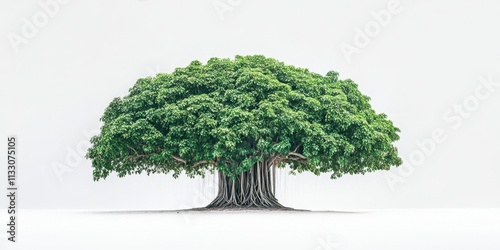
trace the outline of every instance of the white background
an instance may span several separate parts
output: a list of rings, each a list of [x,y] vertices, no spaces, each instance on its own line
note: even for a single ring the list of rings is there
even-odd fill
[[[174,209],[205,205],[214,194],[213,180],[190,179],[183,177],[176,180],[169,176],[128,176],[122,179],[113,176],[103,181],[93,182],[90,162],[82,157],[89,138],[85,135],[99,128],[99,118],[113,97],[126,95],[137,79],[188,65],[193,60],[207,61],[211,57],[233,58],[237,55],[261,54],[323,74],[330,70],[339,71],[341,79],[350,78],[357,82],[361,91],[371,97],[374,110],[385,113],[403,131],[397,145],[406,165],[402,169],[330,180],[328,175],[318,177],[308,174],[290,177],[282,170],[278,196],[284,205],[300,208],[326,210],[397,208],[500,208],[500,172],[498,156],[500,152],[500,86],[495,86],[488,90],[479,79],[491,79],[500,85],[500,6],[499,1],[417,1],[403,0],[392,3],[398,8],[381,24],[373,13],[387,13],[389,0],[365,1],[229,1],[197,0],[175,1],[146,0],[104,1],[69,1],[47,11],[41,5],[50,1],[4,1],[0,3],[0,123],[1,152],[6,152],[6,136],[13,134],[19,138],[19,194],[21,208],[95,209]],[[419,149],[418,142],[428,142],[436,128],[445,135],[443,141],[427,144],[429,151]],[[348,44],[358,49],[348,57],[342,50]],[[365,33],[368,26],[371,36],[361,44],[359,30]],[[0,186],[6,186],[6,171],[0,171]],[[465,114],[458,114],[454,107],[465,104]],[[36,29],[26,33],[26,26],[34,25]],[[231,8],[224,12],[214,6]]]

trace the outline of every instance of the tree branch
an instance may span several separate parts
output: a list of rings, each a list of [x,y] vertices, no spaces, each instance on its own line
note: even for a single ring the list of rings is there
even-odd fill
[[[172,155],[173,159],[184,164],[188,163],[183,159],[179,157]]]
[[[139,154],[135,149],[128,145],[126,145],[128,148],[135,152],[136,155],[140,155]]]
[[[205,160],[197,162],[192,165],[193,168],[198,166],[199,165],[209,163]]]
[[[298,157],[302,159],[307,160],[307,157],[306,157],[301,154],[293,152],[289,152],[286,156],[287,159],[289,155],[290,157],[290,155]]]
[[[212,164],[214,165],[218,162],[214,160],[210,161],[202,160],[204,161],[201,161],[197,162],[192,165],[193,168],[197,167],[198,165],[205,164]]]
[[[281,158],[280,155],[276,154],[277,155],[273,155],[271,160],[268,160],[267,163],[269,165],[274,165],[274,163],[277,159]]]

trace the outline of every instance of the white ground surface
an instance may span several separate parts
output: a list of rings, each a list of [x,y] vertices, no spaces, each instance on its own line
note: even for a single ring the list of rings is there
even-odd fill
[[[18,243],[6,242],[5,234],[1,234],[0,249],[41,250],[45,249],[84,250],[109,249],[275,249],[308,249],[312,250],[349,249],[406,249],[500,249],[500,209],[437,209],[433,210],[395,210],[361,211],[347,213],[335,212],[181,212],[138,211],[134,212],[55,210],[20,210],[19,215]],[[6,211],[1,213],[7,219]]]

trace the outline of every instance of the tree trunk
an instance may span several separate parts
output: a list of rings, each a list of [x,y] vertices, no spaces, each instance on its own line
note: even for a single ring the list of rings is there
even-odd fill
[[[218,175],[219,180],[218,187],[218,195],[206,208],[248,207],[271,208],[284,208],[275,197],[275,170],[271,171],[271,167],[264,161],[254,165],[250,171],[242,173],[238,176],[234,178],[227,177],[223,173],[219,172]]]

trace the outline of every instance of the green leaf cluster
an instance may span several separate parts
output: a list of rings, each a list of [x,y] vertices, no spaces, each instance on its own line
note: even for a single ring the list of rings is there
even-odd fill
[[[109,104],[102,117],[101,133],[91,139],[92,146],[88,151],[87,157],[92,160],[94,180],[105,178],[114,171],[121,177],[130,174],[149,173],[173,173],[175,178],[183,172],[189,176],[202,175],[208,170],[218,170],[230,177],[250,170],[257,161],[267,161],[281,167],[288,165],[295,172],[311,171],[315,174],[330,173],[333,179],[346,174],[355,174],[388,169],[392,166],[402,164],[392,143],[399,139],[398,130],[385,114],[377,114],[369,103],[370,98],[359,91],[357,84],[350,80],[339,80],[337,72],[331,71],[324,76],[305,69],[287,65],[274,59],[258,56],[236,56],[234,60],[213,58],[205,64],[195,60],[187,67],[177,69],[172,73],[139,79],[124,98],[116,98]]]

